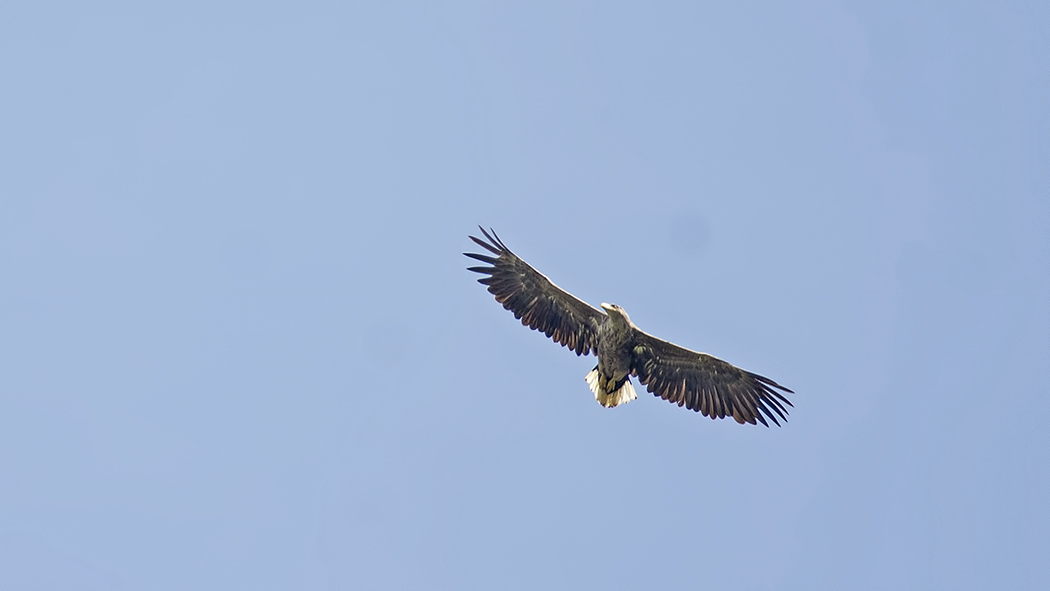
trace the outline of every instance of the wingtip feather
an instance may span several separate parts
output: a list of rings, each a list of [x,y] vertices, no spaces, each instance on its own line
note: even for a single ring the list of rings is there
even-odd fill
[[[498,255],[502,254],[501,250],[493,244],[488,243],[472,235],[467,237],[483,248],[494,254]]]
[[[492,265],[497,265],[498,259],[489,256],[476,253],[462,253],[467,257]]]

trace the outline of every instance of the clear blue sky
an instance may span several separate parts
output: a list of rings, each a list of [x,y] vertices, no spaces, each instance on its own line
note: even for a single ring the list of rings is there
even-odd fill
[[[1050,78],[1050,5],[1043,3],[794,2],[790,3],[468,3],[0,3],[0,589],[110,589],[1050,589]],[[519,325],[464,270],[477,223],[494,227],[510,247],[562,286],[589,302],[618,302],[647,331],[771,377],[797,391],[787,426],[769,429],[712,421],[643,394],[614,411],[597,406],[583,379],[592,365]]]

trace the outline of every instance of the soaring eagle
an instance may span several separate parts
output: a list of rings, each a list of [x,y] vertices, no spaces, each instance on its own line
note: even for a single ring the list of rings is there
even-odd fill
[[[638,328],[619,305],[602,303],[599,310],[561,289],[508,249],[494,232],[480,228],[488,242],[470,235],[471,240],[494,255],[463,253],[468,257],[492,265],[467,268],[485,276],[479,280],[499,302],[526,326],[539,331],[579,355],[596,354],[598,363],[585,377],[598,403],[609,409],[637,398],[630,379],[633,375],[656,396],[714,419],[729,416],[742,424],[759,422],[768,427],[767,418],[779,426],[778,417],[786,422],[787,406],[793,406],[778,390],[788,393],[792,391],[765,377],[749,372],[709,355],[686,349],[648,334]]]

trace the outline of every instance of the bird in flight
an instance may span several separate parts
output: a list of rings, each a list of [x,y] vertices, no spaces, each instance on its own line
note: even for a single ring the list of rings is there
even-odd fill
[[[599,404],[609,409],[637,398],[630,378],[635,377],[655,396],[715,419],[731,417],[741,424],[759,422],[768,427],[767,419],[780,426],[778,419],[786,421],[788,401],[781,392],[794,393],[770,379],[747,371],[707,354],[693,351],[655,337],[639,329],[619,305],[602,303],[600,310],[564,291],[508,249],[494,231],[479,227],[486,240],[470,236],[473,241],[491,254],[463,253],[490,266],[469,266],[468,270],[486,275],[479,280],[502,306],[528,327],[537,330],[579,355],[596,354],[598,364],[584,377]]]

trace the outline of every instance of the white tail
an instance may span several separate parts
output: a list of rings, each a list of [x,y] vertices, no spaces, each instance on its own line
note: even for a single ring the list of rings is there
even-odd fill
[[[623,384],[617,391],[610,393],[604,392],[599,384],[599,369],[596,367],[587,374],[585,378],[598,403],[607,408],[611,408],[631,401],[637,398],[634,388],[629,378],[625,379]]]

